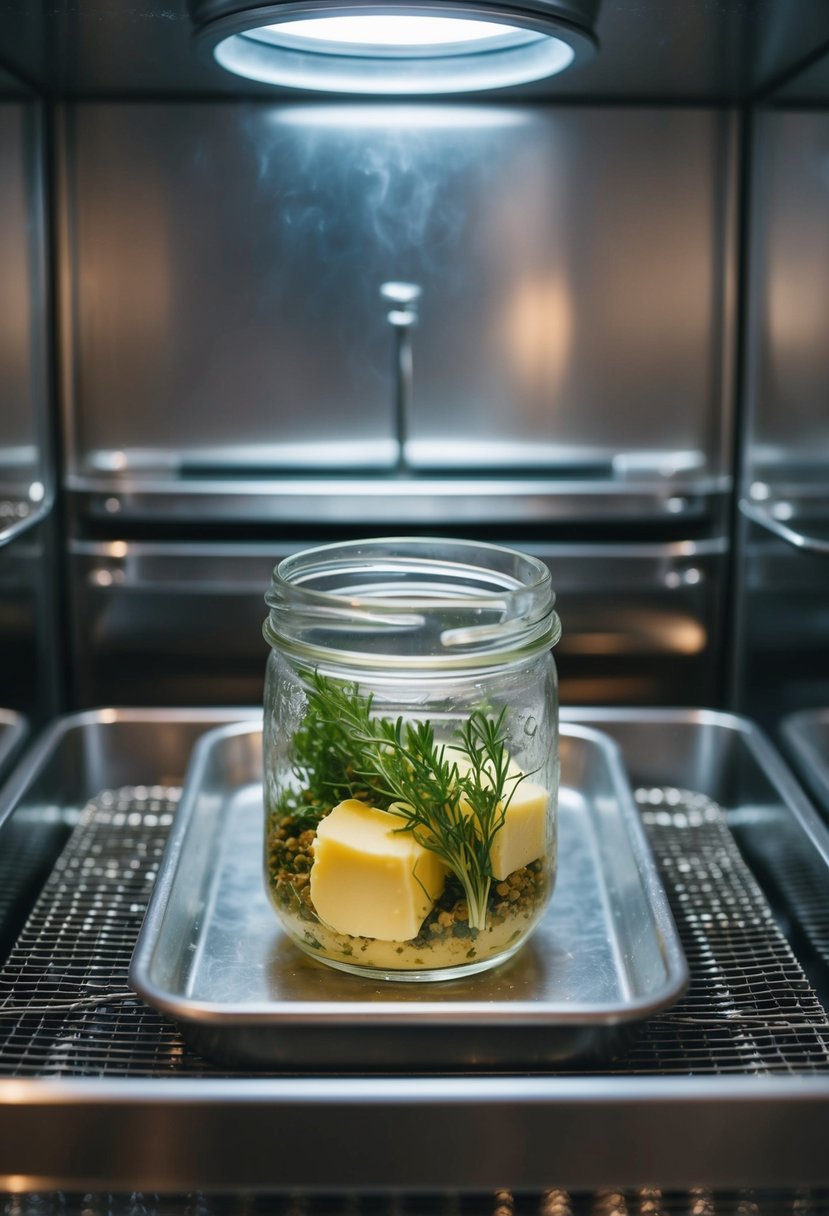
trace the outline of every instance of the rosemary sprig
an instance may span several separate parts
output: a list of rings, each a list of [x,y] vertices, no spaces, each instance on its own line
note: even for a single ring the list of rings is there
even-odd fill
[[[490,858],[493,841],[504,823],[508,804],[522,777],[510,773],[504,733],[505,709],[493,719],[476,709],[456,732],[456,740],[450,747],[436,742],[431,722],[372,717],[372,696],[362,696],[355,684],[336,682],[315,671],[303,673],[309,684],[308,711],[302,728],[295,738],[295,774],[303,784],[308,808],[332,807],[345,798],[359,798],[383,809],[393,806],[419,844],[438,855],[461,883],[468,906],[470,929],[484,929],[492,875]]]

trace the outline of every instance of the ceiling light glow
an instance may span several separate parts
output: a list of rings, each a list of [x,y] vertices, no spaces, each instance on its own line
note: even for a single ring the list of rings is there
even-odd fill
[[[529,32],[498,23],[458,18],[380,13],[374,14],[348,14],[336,17],[307,18],[266,27],[257,33],[282,42],[299,38],[306,38],[343,45],[385,48],[394,47],[433,47],[466,42],[479,42],[502,38],[506,34],[527,37]]]
[[[374,95],[450,94],[505,87],[547,78],[590,56],[595,48],[592,26],[597,0],[530,0],[529,6],[513,7],[513,0],[422,0],[402,5],[399,0],[354,0],[353,5],[339,0],[304,0],[257,4],[240,11],[235,0],[190,0],[197,27],[197,41],[224,68],[239,75],[276,86],[316,91]],[[199,11],[205,12],[205,21],[199,26]]]

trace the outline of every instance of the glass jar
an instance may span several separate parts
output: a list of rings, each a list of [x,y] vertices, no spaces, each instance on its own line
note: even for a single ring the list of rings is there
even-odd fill
[[[560,635],[549,571],[540,560],[506,548],[458,540],[394,538],[350,542],[303,551],[281,562],[274,572],[263,633],[273,649],[268,659],[264,715],[265,875],[268,893],[287,934],[308,954],[340,970],[397,980],[442,980],[485,970],[515,953],[542,915],[555,881],[557,791],[559,774],[557,677],[551,649]]]

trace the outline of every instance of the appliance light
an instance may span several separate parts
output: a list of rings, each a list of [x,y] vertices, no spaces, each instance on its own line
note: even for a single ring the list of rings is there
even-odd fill
[[[406,53],[423,53],[428,48],[522,34],[517,28],[498,23],[450,17],[384,13],[370,14],[363,13],[300,19],[291,22],[264,27],[248,36],[258,36],[275,44],[295,45],[305,39],[318,40],[327,44],[331,53],[339,53],[348,46],[356,46],[383,56],[393,54],[396,48],[405,48]]]
[[[432,0],[426,3],[403,3],[399,0],[359,0],[350,6],[338,0],[286,0],[239,9],[236,0],[190,0],[197,40],[225,70],[260,82],[306,90],[377,95],[451,94],[517,85],[549,77],[590,56],[596,48],[592,27],[598,0],[528,0],[514,7],[510,0]]]

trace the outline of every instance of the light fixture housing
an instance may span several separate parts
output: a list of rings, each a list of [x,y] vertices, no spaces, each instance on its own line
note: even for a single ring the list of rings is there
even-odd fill
[[[197,45],[225,69],[258,82],[310,91],[393,96],[463,93],[518,85],[549,77],[592,56],[596,48],[594,25],[599,0],[398,0],[284,0],[280,3],[239,4],[239,0],[190,0]]]

